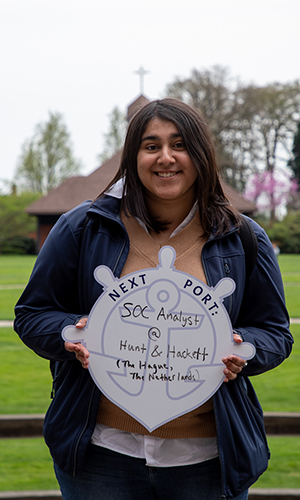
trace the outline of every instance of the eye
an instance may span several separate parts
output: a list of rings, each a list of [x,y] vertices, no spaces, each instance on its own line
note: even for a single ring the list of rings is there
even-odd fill
[[[150,145],[146,145],[145,149],[149,151],[155,151],[157,148],[158,147],[154,144],[148,144]]]
[[[179,149],[185,149],[185,145],[183,141],[182,140],[178,140],[174,145],[174,148]]]

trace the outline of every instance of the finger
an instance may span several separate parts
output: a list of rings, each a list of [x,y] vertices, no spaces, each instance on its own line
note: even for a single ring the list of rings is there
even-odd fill
[[[235,371],[238,369],[238,372],[245,366],[246,362],[245,360],[237,356],[232,355],[230,356],[222,359],[223,363],[225,364],[228,369]]]
[[[81,344],[79,343],[80,344],[76,344],[75,350],[76,354],[76,357],[89,358],[90,354],[88,350]]]
[[[81,363],[84,368],[88,368],[89,364],[89,358],[90,354],[88,350],[80,343],[71,343],[65,342],[65,348],[70,352],[74,352],[77,360]]]
[[[222,360],[226,366],[226,367],[223,371],[225,377],[224,381],[227,382],[230,380],[234,380],[241,371],[242,371],[243,367],[247,365],[246,361],[238,357],[234,356],[231,356],[227,358],[223,358]]]
[[[224,382],[229,382],[227,381],[234,380],[237,376],[237,374],[226,368],[225,368],[223,372],[225,376]]]
[[[77,347],[79,344],[67,342],[65,342],[64,345],[66,350],[70,352],[75,352],[79,349]]]
[[[243,341],[240,335],[236,333],[234,333],[233,336],[233,340],[237,343],[239,344],[243,342]]]
[[[84,328],[86,326],[88,318],[86,317],[82,318],[76,323],[78,324],[74,325],[78,328]]]
[[[77,359],[81,364],[83,368],[87,369],[89,365],[89,360],[87,356],[80,354],[76,354],[76,357]]]

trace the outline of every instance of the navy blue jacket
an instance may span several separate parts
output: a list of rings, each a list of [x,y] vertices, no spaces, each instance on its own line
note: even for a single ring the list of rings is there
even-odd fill
[[[73,354],[65,350],[61,332],[66,325],[75,324],[80,317],[87,316],[101,292],[101,285],[93,278],[93,270],[100,265],[106,265],[119,277],[127,257],[129,249],[128,235],[120,219],[120,200],[108,196],[91,204],[87,201],[61,217],[50,233],[38,257],[29,282],[16,306],[15,329],[24,343],[42,357],[56,362],[55,384],[55,396],[46,415],[44,427],[44,436],[55,462],[69,474],[76,475],[82,471],[86,450],[96,423],[100,394],[88,371],[83,369]],[[256,355],[243,370],[243,376],[222,385],[213,397],[224,497],[230,498],[239,494],[251,485],[267,467],[269,455],[264,428],[262,411],[247,375],[259,374],[277,366],[290,354],[293,340],[289,330],[289,320],[285,305],[283,287],[279,268],[270,242],[264,231],[252,221],[258,241],[257,263],[245,287],[245,265],[244,250],[236,229],[218,238],[211,236],[203,248],[202,261],[208,285],[213,286],[223,277],[231,277],[236,283],[236,291],[224,301],[233,325],[240,333],[245,341],[253,343],[256,348]],[[82,228],[87,213],[90,218],[81,241]]]

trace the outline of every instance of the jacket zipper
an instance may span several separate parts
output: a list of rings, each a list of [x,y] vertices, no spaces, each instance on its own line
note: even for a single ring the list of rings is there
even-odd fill
[[[219,441],[218,434],[219,436],[218,430],[218,426],[216,417],[215,416],[215,420],[217,432],[217,443],[219,460],[220,464],[221,476],[221,483],[222,491],[221,500],[226,500],[227,497],[224,493],[224,477],[223,468],[220,456],[219,448]],[[210,282],[208,278],[206,265],[203,259],[203,250],[207,242],[206,242],[203,247],[201,254],[201,259],[205,277],[206,278],[207,286],[211,286]],[[225,276],[226,275],[227,277],[230,273],[230,269],[228,263],[224,263]],[[213,398],[214,413],[216,414],[215,404],[214,397]]]
[[[230,277],[230,268],[227,262],[224,262],[224,266],[225,276],[226,278]],[[232,311],[233,302],[232,295],[230,295],[229,299],[228,297],[229,302],[228,313],[230,315]]]
[[[74,476],[76,475],[77,457],[78,450],[79,444],[86,429],[89,421],[89,419],[91,408],[92,400],[94,395],[95,389],[95,384],[92,389],[92,392],[90,397],[88,409],[85,422],[81,432],[79,436],[75,447],[74,456],[73,475]]]

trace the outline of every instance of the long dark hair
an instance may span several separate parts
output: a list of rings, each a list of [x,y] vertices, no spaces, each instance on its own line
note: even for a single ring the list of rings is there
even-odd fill
[[[124,187],[125,194],[122,199],[122,207],[125,212],[142,220],[147,227],[159,232],[166,224],[160,223],[150,215],[145,203],[144,189],[137,173],[137,157],[142,137],[149,121],[154,118],[173,122],[181,135],[188,153],[197,171],[196,196],[198,202],[200,218],[203,230],[208,235],[214,230],[215,234],[220,234],[229,230],[233,224],[238,226],[240,222],[240,216],[231,205],[225,195],[220,180],[218,168],[216,161],[215,149],[211,135],[207,126],[198,112],[188,105],[173,98],[167,98],[160,100],[156,100],[147,104],[136,113],[129,124],[124,145],[120,167],[117,173],[106,189],[108,189],[121,178],[125,178]]]

